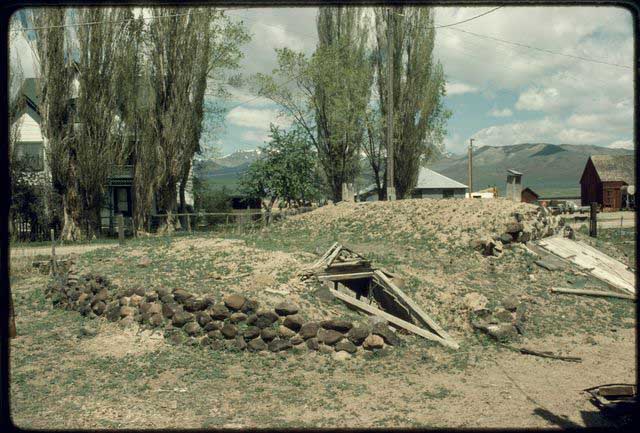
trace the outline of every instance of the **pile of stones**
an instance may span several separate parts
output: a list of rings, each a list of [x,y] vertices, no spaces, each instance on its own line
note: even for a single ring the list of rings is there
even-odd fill
[[[365,323],[354,323],[348,320],[332,319],[321,321],[306,321],[300,313],[298,306],[289,301],[281,302],[273,308],[264,308],[255,300],[236,294],[229,294],[218,300],[211,296],[197,296],[180,288],[171,290],[162,288],[151,290],[140,288],[119,289],[103,276],[88,274],[79,277],[73,268],[68,274],[55,277],[48,286],[47,293],[54,305],[77,311],[84,316],[92,318],[103,317],[112,322],[118,322],[125,326],[137,323],[146,327],[163,329],[165,337],[172,343],[207,346],[215,350],[245,350],[253,352],[271,351],[278,352],[298,347],[326,353],[344,352],[342,356],[347,357],[359,351],[380,349],[401,344],[401,340],[389,327],[387,322],[378,318],[371,318]]]
[[[506,229],[502,234],[491,237],[485,237],[471,241],[471,246],[486,256],[494,256],[499,257],[503,253],[505,246],[516,243],[524,243],[535,240],[554,235],[564,228],[564,219],[557,215],[553,215],[549,209],[540,205],[536,211],[524,214],[516,212],[511,214],[514,220],[506,224]]]
[[[521,302],[517,296],[511,295],[503,299],[501,305],[491,310],[478,303],[476,308],[472,309],[470,318],[472,327],[485,333],[499,341],[507,341],[516,339],[519,335],[523,335],[525,331],[525,324],[527,316],[527,304]]]

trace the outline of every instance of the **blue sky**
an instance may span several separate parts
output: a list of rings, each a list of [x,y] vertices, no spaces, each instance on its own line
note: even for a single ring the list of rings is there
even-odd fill
[[[442,62],[447,79],[446,105],[453,111],[445,141],[446,150],[456,153],[464,152],[471,136],[477,146],[490,145],[497,146],[529,142],[568,143],[633,148],[633,69],[589,62],[487,39],[491,37],[575,56],[628,66],[632,66],[633,36],[631,16],[625,9],[610,7],[504,7],[483,17],[454,27],[437,30],[435,56]],[[227,14],[244,22],[254,38],[243,47],[242,75],[249,76],[258,72],[271,72],[276,65],[274,48],[286,47],[311,54],[316,47],[315,8],[232,9]],[[221,154],[258,147],[266,140],[270,122],[286,127],[290,122],[278,116],[278,107],[270,101],[258,98],[247,89],[232,89],[233,97],[226,103],[231,107],[241,104],[227,113],[224,129],[213,136],[205,136],[206,145],[216,147]],[[435,25],[444,25],[461,21],[488,11],[491,7],[463,8],[435,8]],[[27,45],[18,40],[14,44],[14,55],[18,54],[28,77],[31,69]]]

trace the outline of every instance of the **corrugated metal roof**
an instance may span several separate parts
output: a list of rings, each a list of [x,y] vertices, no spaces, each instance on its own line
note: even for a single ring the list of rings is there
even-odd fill
[[[507,172],[514,175],[520,175],[521,177],[522,173],[517,171],[513,169],[507,169]]]
[[[635,166],[634,155],[591,155],[590,157],[601,181],[605,182],[610,181],[623,181],[630,185],[635,185]]]
[[[445,188],[467,188],[467,185],[465,185],[427,168],[422,167],[420,170],[418,180],[415,189],[422,189]]]

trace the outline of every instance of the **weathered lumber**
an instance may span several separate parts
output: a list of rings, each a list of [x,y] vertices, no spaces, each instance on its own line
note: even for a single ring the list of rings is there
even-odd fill
[[[456,344],[443,328],[441,327],[398,287],[382,272],[379,270],[374,271],[375,276],[385,283],[392,291],[399,298],[412,310],[417,314],[419,318],[442,338]]]
[[[571,294],[591,296],[604,297],[610,297],[619,298],[623,299],[636,300],[636,297],[631,295],[619,293],[605,291],[589,290],[578,289],[562,288],[551,288],[550,291],[554,293],[558,293]]]
[[[446,340],[433,333],[418,327],[370,305],[355,299],[351,296],[345,294],[333,289],[329,288],[329,291],[337,298],[370,314],[378,316],[397,326],[407,330],[415,334],[432,341],[435,341],[445,346],[455,349],[459,348],[458,344],[450,340]]]
[[[349,260],[351,261],[335,262],[328,268],[331,269],[336,268],[353,267],[357,267],[359,266],[366,267],[370,266],[370,262],[362,260]]]
[[[342,249],[343,248],[342,245],[338,245],[334,250],[328,257],[325,261],[326,261],[326,267],[330,267],[333,262],[337,256],[338,256]]]
[[[332,274],[318,275],[318,279],[321,281],[338,281],[354,279],[368,278],[373,276],[373,272],[369,271],[364,272],[352,273],[338,273]]]
[[[523,354],[541,357],[561,360],[571,362],[580,362],[583,360],[579,357],[575,357],[556,355],[550,352],[542,352],[533,350],[526,348],[520,348],[509,345],[502,343],[498,344],[509,349]]]
[[[323,255],[321,258],[316,261],[312,267],[313,268],[320,266],[324,261],[338,245],[338,242],[335,242]]]

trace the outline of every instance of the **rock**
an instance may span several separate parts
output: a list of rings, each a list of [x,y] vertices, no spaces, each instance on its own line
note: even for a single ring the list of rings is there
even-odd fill
[[[178,345],[183,344],[186,339],[185,338],[182,334],[178,333],[173,333],[169,335],[169,340],[171,344]]]
[[[118,322],[118,325],[123,329],[133,325],[135,322],[134,318],[132,316],[128,316],[123,318]]]
[[[265,328],[261,331],[260,335],[262,339],[266,342],[269,342],[276,338],[277,334],[276,330],[272,328]]]
[[[168,304],[170,303],[166,304],[162,304],[162,313],[165,318],[171,318],[178,312],[179,312],[183,311],[182,306],[176,303]]]
[[[158,298],[160,299],[163,297],[171,294],[170,290],[166,288],[160,287],[162,288],[157,288],[156,291]]]
[[[172,316],[172,325],[176,327],[181,327],[185,325],[187,323],[195,320],[195,316],[191,313],[183,311],[179,311]]]
[[[142,296],[135,294],[133,294],[130,298],[129,302],[130,306],[137,307],[141,305],[143,303],[144,299]]]
[[[281,316],[287,316],[296,314],[299,311],[298,306],[293,303],[289,301],[283,301],[276,305],[274,309],[277,314]]]
[[[249,314],[246,320],[247,325],[248,325],[252,326],[256,324],[257,319],[257,315],[255,314]]]
[[[130,304],[130,298],[126,296],[122,296],[121,298],[120,296],[119,302],[121,306],[129,306]]]
[[[357,325],[350,329],[347,335],[348,340],[357,346],[361,345],[370,333],[370,327],[363,325]]]
[[[497,320],[499,322],[503,322],[510,323],[514,320],[513,319],[512,313],[504,309],[498,309],[494,311],[493,315]]]
[[[208,308],[216,304],[215,299],[212,295],[204,295],[203,300],[205,304],[206,308]]]
[[[184,331],[190,336],[195,336],[199,334],[200,334],[201,330],[200,326],[196,323],[194,322],[187,322],[183,327]]]
[[[503,250],[503,244],[500,240],[496,240],[494,244],[492,250],[492,255],[498,257],[502,254]]]
[[[369,316],[367,320],[367,324],[371,327],[375,326],[378,323],[383,323],[388,326],[388,321],[385,319],[381,317],[377,316]]]
[[[107,319],[113,322],[117,321],[120,317],[120,308],[119,303],[115,302],[113,302],[108,304],[106,309],[104,313]]]
[[[357,350],[357,346],[349,340],[344,340],[344,339],[340,341],[335,345],[335,350],[338,351],[343,351],[347,352],[351,354],[355,353]]]
[[[308,339],[311,338],[316,337],[317,333],[320,328],[320,324],[316,322],[309,322],[302,325],[299,331],[300,336],[304,339]]]
[[[501,323],[499,324],[490,324],[486,326],[486,332],[491,336],[496,339],[500,341],[506,341],[511,339],[517,336],[517,332],[516,327],[508,323]]]
[[[295,315],[290,315],[286,316],[283,322],[283,325],[294,332],[294,333],[300,330],[304,322],[303,318],[299,315],[297,314],[293,314]]]
[[[147,293],[146,294],[146,298],[147,302],[154,302],[158,300],[159,298],[157,291],[151,291]]]
[[[191,312],[196,312],[204,310],[206,308],[206,304],[204,300],[199,298],[193,297],[191,297],[184,300],[183,305],[185,310]]]
[[[162,305],[159,303],[154,302],[147,305],[149,305],[149,306],[147,310],[148,313],[152,315],[155,314],[162,314]]]
[[[285,326],[283,325],[279,325],[277,333],[280,338],[282,338],[289,339],[296,335],[296,332]]]
[[[508,223],[505,232],[511,234],[516,234],[521,231],[523,230],[523,224],[519,222],[510,222],[512,223]]]
[[[151,304],[146,302],[144,302],[140,304],[139,309],[141,314],[147,313],[148,311],[151,306]]]
[[[221,332],[220,330],[212,330],[208,332],[207,331],[207,336],[212,340],[222,340],[224,337]]]
[[[215,320],[223,320],[227,319],[230,315],[230,313],[228,309],[225,305],[221,304],[217,304],[212,307],[211,308],[209,312],[211,317]]]
[[[88,294],[86,293],[82,293],[79,297],[77,301],[77,303],[80,305],[89,302],[90,299]]]
[[[236,336],[234,342],[234,347],[238,350],[244,350],[247,348],[247,344],[245,340],[245,339],[240,336]]]
[[[226,339],[230,339],[235,338],[238,332],[237,328],[234,324],[227,323],[220,330],[222,334]]]
[[[246,313],[244,314],[250,315],[256,312],[259,308],[259,302],[255,300],[247,299],[243,305],[241,309],[241,312]]]
[[[513,238],[511,234],[507,233],[503,233],[500,237],[499,240],[504,244],[508,244],[512,242],[513,240]]]
[[[385,343],[393,346],[397,346],[401,344],[401,340],[388,326],[381,324],[376,324],[372,329],[372,334],[382,337]]]
[[[524,335],[525,331],[525,324],[527,317],[527,304],[520,304],[517,308],[515,314],[516,315],[515,320],[515,327],[519,334]]]
[[[211,317],[208,313],[203,311],[198,311],[195,316],[197,323],[204,328],[208,323],[212,321]]]
[[[160,297],[160,301],[163,303],[175,303],[175,300],[173,296],[174,295],[168,294]]]
[[[314,351],[319,349],[319,343],[317,339],[318,338],[313,337],[306,340],[306,346],[307,346],[309,350],[314,350]]]
[[[298,335],[294,335],[290,340],[292,344],[292,345],[296,346],[301,344],[305,341],[302,337]]]
[[[511,215],[515,218],[516,222],[522,222],[524,221],[524,217],[523,214],[516,212],[515,212]]]
[[[269,326],[278,320],[278,315],[272,311],[266,310],[261,310],[256,313],[257,318],[255,324],[257,326],[260,328],[265,328]]]
[[[120,307],[120,317],[126,317],[130,316],[132,317],[134,316],[136,312],[134,308],[127,306],[124,306]]]
[[[140,267],[146,267],[150,266],[151,262],[151,259],[147,256],[142,256],[138,261],[137,265]]]
[[[190,298],[194,295],[182,289],[177,289],[173,291],[173,296],[175,301],[182,304],[185,301]]]
[[[337,331],[341,333],[345,333],[349,331],[354,325],[350,322],[345,320],[335,319],[327,320],[321,322],[321,327],[328,330],[333,330]]]
[[[257,352],[265,350],[267,350],[267,344],[260,338],[256,338],[254,339],[249,341],[247,345],[248,349],[253,352]]]
[[[261,329],[255,326],[250,326],[243,331],[243,336],[247,342],[254,339],[260,336],[261,330]]]
[[[95,337],[98,333],[98,331],[94,329],[84,326],[82,326],[79,330],[78,336],[81,337]]]
[[[318,332],[317,337],[319,342],[329,345],[334,345],[344,337],[342,333],[335,330],[321,328]]]
[[[241,309],[246,301],[246,298],[242,296],[236,294],[232,294],[224,297],[223,302],[224,300],[224,304],[231,310],[236,311],[242,310]]]
[[[488,299],[483,295],[476,292],[472,292],[466,294],[463,298],[463,302],[465,306],[469,309],[474,312],[480,311],[486,309],[488,303]]]
[[[106,308],[106,303],[102,301],[99,301],[99,302],[93,305],[93,307],[91,307],[91,310],[98,316],[100,316],[105,312]]]
[[[289,339],[287,339],[277,338],[268,343],[268,350],[272,352],[277,352],[289,349],[293,346],[292,345]]]
[[[344,361],[349,360],[352,356],[351,354],[345,351],[338,351],[340,352],[336,352],[332,353],[332,358],[337,361]]]
[[[154,314],[152,314],[149,320],[149,324],[154,327],[157,327],[162,325],[163,323],[163,318],[162,314],[156,313]]]
[[[363,347],[368,350],[379,349],[383,347],[384,347],[384,341],[382,337],[378,335],[377,335],[372,334],[367,337],[363,343]]]
[[[334,348],[325,344],[319,344],[319,346],[318,350],[322,353],[327,354],[331,354],[335,353]]]
[[[233,323],[238,323],[243,321],[246,320],[247,316],[245,313],[239,312],[234,312],[229,318],[229,320]]]
[[[502,300],[502,304],[505,309],[509,311],[516,311],[516,310],[520,304],[520,302],[517,296],[515,295],[509,295]]]
[[[203,327],[205,331],[219,330],[223,327],[224,323],[221,321],[213,320],[209,322]]]

